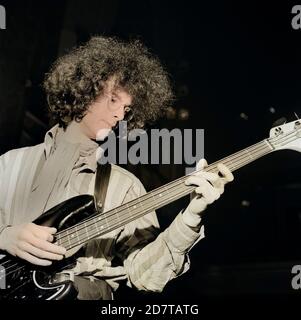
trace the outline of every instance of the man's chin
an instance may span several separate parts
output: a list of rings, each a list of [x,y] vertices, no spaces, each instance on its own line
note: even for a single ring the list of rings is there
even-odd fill
[[[97,132],[96,137],[96,141],[102,141],[109,135],[112,130],[111,128],[104,128],[102,129],[101,129]]]

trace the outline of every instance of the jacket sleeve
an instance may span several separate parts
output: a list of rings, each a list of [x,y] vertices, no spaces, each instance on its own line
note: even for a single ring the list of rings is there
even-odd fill
[[[160,233],[158,220],[155,212],[152,212],[126,225],[116,241],[116,253],[122,260],[128,276],[128,285],[133,286],[140,290],[159,292],[163,290],[168,281],[182,274],[188,270],[190,263],[188,253],[195,243],[204,237],[204,227],[202,226],[199,232],[196,232],[186,225],[182,218],[182,213],[179,213],[171,224],[167,229]],[[145,194],[145,190],[139,179],[129,190],[124,200],[126,202]]]

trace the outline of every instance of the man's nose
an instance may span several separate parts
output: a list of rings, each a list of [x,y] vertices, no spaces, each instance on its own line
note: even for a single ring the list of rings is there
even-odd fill
[[[117,109],[114,113],[114,118],[118,119],[116,120],[119,121],[123,120],[125,115],[125,111],[123,106],[121,106],[121,107]]]

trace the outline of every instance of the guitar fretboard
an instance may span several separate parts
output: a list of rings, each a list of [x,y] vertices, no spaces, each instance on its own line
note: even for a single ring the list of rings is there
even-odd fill
[[[116,208],[101,214],[98,214],[74,226],[57,233],[57,244],[63,246],[68,250],[79,245],[83,244],[92,239],[103,235],[124,226],[128,223],[189,194],[195,189],[195,186],[189,186],[185,185],[185,181],[190,174],[189,174],[153,190],[135,199]],[[267,138],[262,141],[211,164],[203,170],[218,173],[217,163],[224,163],[232,172],[275,150]],[[197,173],[196,170],[193,174]]]

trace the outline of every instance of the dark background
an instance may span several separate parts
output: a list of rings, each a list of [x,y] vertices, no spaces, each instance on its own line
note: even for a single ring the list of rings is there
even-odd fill
[[[290,121],[295,119],[294,112],[301,116],[301,30],[294,30],[291,25],[292,16],[291,9],[297,2],[254,1],[250,2],[234,1],[137,1],[110,0],[16,1],[0,1],[6,7],[7,29],[0,32],[0,154],[17,147],[32,145],[42,142],[46,131],[50,127],[45,98],[41,85],[45,73],[56,58],[96,34],[114,35],[125,39],[138,37],[159,57],[172,77],[177,99],[174,105],[174,115],[157,123],[160,128],[205,128],[205,156],[209,163],[267,137],[269,130],[276,120],[284,116]],[[188,273],[168,284],[165,291],[159,295],[137,295],[120,290],[121,299],[161,299],[194,299],[199,297],[286,296],[291,297],[298,291],[291,289],[291,266],[301,263],[300,245],[301,241],[301,155],[292,151],[275,152],[236,172],[234,183],[230,185],[221,199],[207,210],[204,220],[206,227],[206,239],[197,244],[190,253],[191,268]],[[146,188],[150,190],[184,174],[184,165],[145,165],[127,167],[142,180]],[[165,228],[181,208],[187,204],[187,198],[158,210],[161,225]]]

